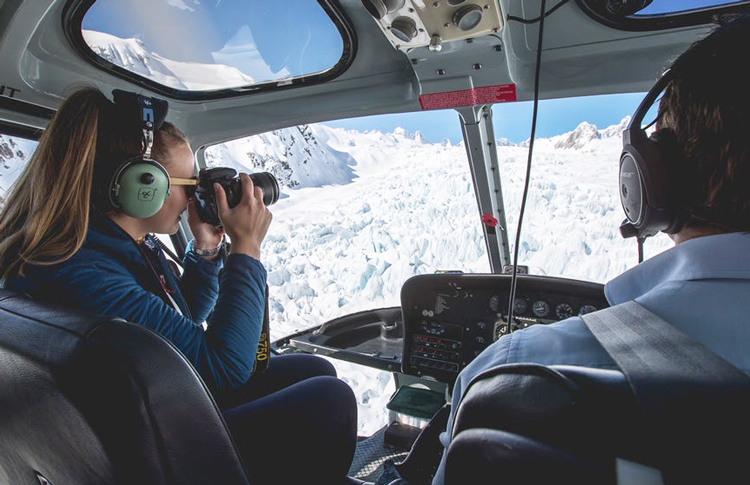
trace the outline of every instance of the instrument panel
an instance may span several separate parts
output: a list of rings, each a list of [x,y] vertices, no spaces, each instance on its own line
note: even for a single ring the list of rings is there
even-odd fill
[[[609,306],[604,296],[603,285],[570,279],[524,275],[518,275],[512,327],[508,321],[511,275],[449,274],[414,276],[404,284],[401,294],[401,305],[404,329],[402,371],[408,374],[432,377],[440,381],[452,383],[460,371],[490,344],[509,332],[539,324],[548,324]]]

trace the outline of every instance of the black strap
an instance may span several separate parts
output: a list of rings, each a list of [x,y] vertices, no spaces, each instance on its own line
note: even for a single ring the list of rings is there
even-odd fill
[[[650,447],[668,482],[704,478],[716,483],[721,482],[720,477],[736,473],[742,468],[748,452],[747,438],[750,428],[750,377],[636,302],[632,301],[582,316],[583,321],[625,375],[634,393],[651,435],[645,438],[644,446]]]
[[[265,307],[263,319],[263,324],[256,353],[255,364],[251,375],[255,376],[264,372],[268,367],[270,363],[270,342],[269,301],[269,288],[266,284],[265,295]]]
[[[665,321],[635,301],[630,301],[607,309],[582,316],[583,321],[627,377],[642,405],[648,405],[651,394],[649,390],[655,386],[659,389],[665,379],[694,385],[711,387],[732,385],[750,386],[750,377],[693,339]]]

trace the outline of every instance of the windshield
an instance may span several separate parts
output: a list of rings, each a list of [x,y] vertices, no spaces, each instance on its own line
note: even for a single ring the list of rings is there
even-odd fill
[[[274,219],[263,247],[263,262],[267,268],[274,339],[346,314],[380,307],[399,306],[400,286],[411,276],[443,270],[459,270],[467,272],[489,272],[489,265],[481,227],[476,222],[479,216],[464,146],[451,140],[429,140],[421,133],[398,128],[389,133],[377,130],[354,131],[318,124],[288,128],[227,143],[207,149],[205,156],[208,166],[229,166],[246,171],[272,171],[283,186],[281,200],[271,208]],[[458,125],[458,114],[450,113],[454,124]]]
[[[489,272],[489,261],[458,115],[451,110],[371,117],[282,129],[210,147],[204,152],[207,166],[230,166],[240,171],[272,171],[281,184],[280,202],[270,208],[275,217],[263,246],[263,261],[268,270],[273,340],[353,312],[400,305],[400,288],[409,277],[439,271]],[[530,187],[519,250],[519,264],[528,266],[531,274],[566,277],[603,283],[638,263],[636,241],[622,239],[617,230],[624,217],[619,200],[617,184],[622,131],[641,95],[606,96],[542,102],[539,119],[558,120],[558,112],[577,113],[605,126],[575,120],[542,124],[536,141]],[[495,106],[494,114],[496,130],[512,137],[497,139],[498,162],[511,246],[515,239],[528,152],[529,102]],[[672,245],[664,234],[647,241],[644,254],[649,257]],[[603,117],[588,109],[573,110],[575,102],[586,107],[618,107],[615,113]]]

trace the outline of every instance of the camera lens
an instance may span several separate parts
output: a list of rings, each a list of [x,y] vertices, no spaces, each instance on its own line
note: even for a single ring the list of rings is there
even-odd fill
[[[201,220],[219,227],[221,226],[216,205],[215,194],[213,188],[213,183],[219,183],[224,189],[229,207],[235,207],[242,199],[242,187],[241,180],[234,169],[225,166],[200,170],[199,181],[196,191],[196,209]],[[249,174],[254,185],[261,188],[263,192],[263,203],[267,206],[277,202],[280,194],[279,184],[274,175],[267,172]]]
[[[254,173],[249,175],[250,179],[253,181],[254,185],[261,188],[263,192],[263,203],[267,206],[274,204],[278,201],[280,191],[277,179],[270,172],[261,172],[259,173]]]

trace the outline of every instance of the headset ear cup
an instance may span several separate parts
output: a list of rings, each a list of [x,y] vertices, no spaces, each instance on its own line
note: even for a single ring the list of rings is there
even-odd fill
[[[687,168],[681,162],[681,157],[677,142],[677,135],[672,129],[665,128],[655,131],[649,138],[660,155],[660,164],[659,168],[661,180],[661,184],[659,188],[660,196],[660,208],[663,212],[664,227],[660,230],[669,234],[677,232],[684,224],[686,212],[684,206],[684,202],[679,195],[682,191],[686,190],[683,171]]]
[[[168,174],[162,165],[154,160],[145,158],[137,158],[125,164],[117,173],[111,185],[111,197],[116,207],[129,216],[136,218],[148,218],[157,213],[163,205],[169,193],[170,184]]]
[[[620,163],[620,193],[622,205],[630,222],[635,228],[639,236],[646,237],[671,228],[674,224],[675,210],[671,186],[674,182],[667,165],[672,162],[665,160],[662,150],[662,136],[666,141],[670,136],[665,132],[648,138],[642,129],[628,129],[624,134],[624,146]]]

